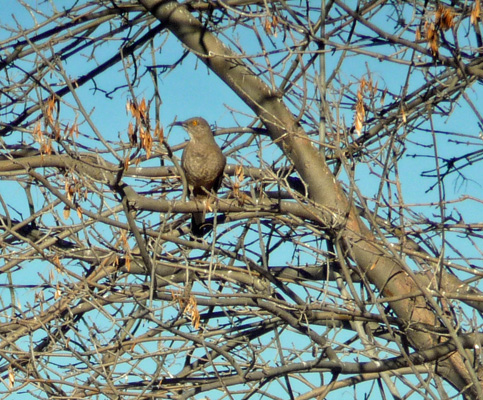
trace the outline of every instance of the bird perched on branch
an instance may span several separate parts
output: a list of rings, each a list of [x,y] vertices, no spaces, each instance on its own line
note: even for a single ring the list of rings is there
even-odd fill
[[[223,177],[223,173],[226,163],[226,159],[214,138],[213,133],[207,121],[200,117],[196,117],[180,122],[176,122],[172,125],[177,125],[181,126],[186,130],[190,137],[190,141],[185,148],[182,155],[182,165],[189,189],[190,193],[190,197],[205,202],[205,211],[193,213],[191,225],[192,232],[195,236],[200,237],[205,233],[206,229],[204,225],[205,221],[206,208],[209,208],[208,202],[209,192],[216,194],[221,185]]]

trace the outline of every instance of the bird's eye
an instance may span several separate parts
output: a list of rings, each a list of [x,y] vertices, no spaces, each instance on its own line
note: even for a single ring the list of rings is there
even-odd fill
[[[193,120],[192,123],[193,126],[197,126],[199,122],[197,121],[199,120]]]

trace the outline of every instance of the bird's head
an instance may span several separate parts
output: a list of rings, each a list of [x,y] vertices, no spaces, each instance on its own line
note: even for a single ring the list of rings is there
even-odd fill
[[[206,120],[200,117],[195,117],[189,119],[185,121],[181,121],[171,124],[177,126],[182,126],[188,133],[193,140],[206,138],[209,137],[213,138],[213,134],[211,130],[210,126]]]

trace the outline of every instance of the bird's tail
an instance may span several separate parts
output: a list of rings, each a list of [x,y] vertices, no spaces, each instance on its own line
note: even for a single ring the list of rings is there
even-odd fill
[[[201,237],[204,235],[205,231],[205,213],[203,212],[194,212],[196,213],[192,213],[191,226],[191,231],[193,235],[197,237]]]

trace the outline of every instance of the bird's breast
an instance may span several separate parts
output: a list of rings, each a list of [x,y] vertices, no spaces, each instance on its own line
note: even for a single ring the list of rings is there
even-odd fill
[[[189,143],[185,149],[182,156],[182,164],[188,184],[196,189],[197,188],[203,188],[207,190],[211,190],[218,180],[223,172],[226,162],[225,157],[216,143],[213,145],[204,145],[197,143]]]

